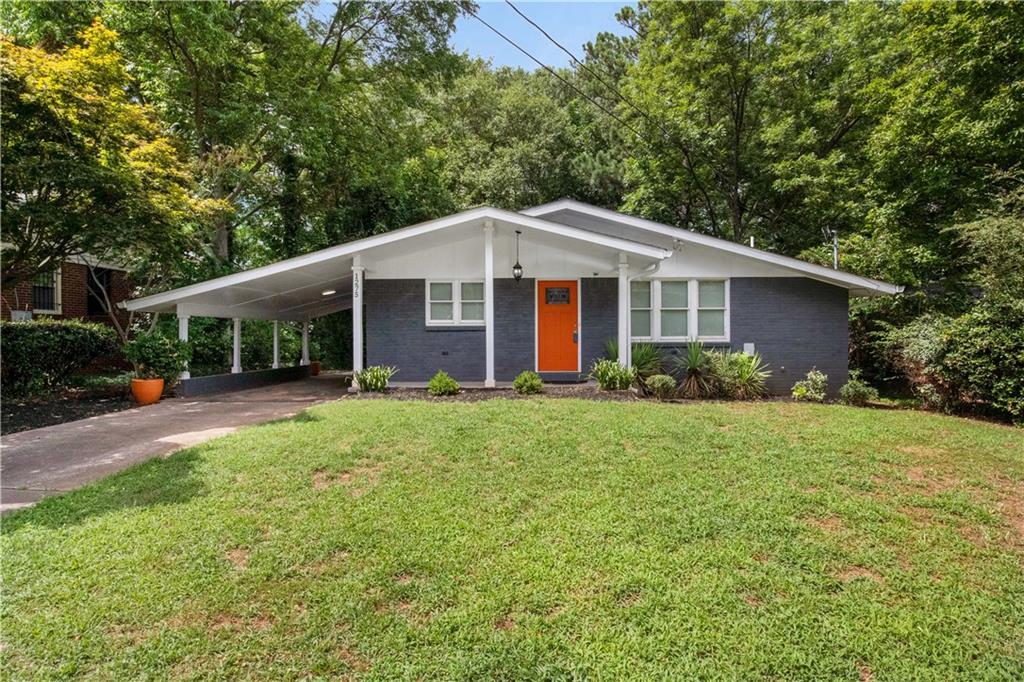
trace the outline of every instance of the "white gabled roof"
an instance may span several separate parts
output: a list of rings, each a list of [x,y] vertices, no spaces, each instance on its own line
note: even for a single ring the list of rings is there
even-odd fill
[[[613,211],[570,199],[562,199],[557,201],[525,209],[520,212],[526,216],[542,217],[561,212],[568,212],[591,217],[644,231],[669,237],[680,242],[696,244],[724,251],[793,270],[812,278],[844,287],[855,292],[871,295],[896,294],[902,292],[904,287],[803,261],[687,230]]]
[[[603,246],[615,251],[657,260],[669,257],[673,251],[664,247],[595,232],[489,206],[483,206],[385,233],[342,244],[256,268],[124,302],[126,309],[153,312],[172,312],[178,304],[185,305],[190,314],[215,316],[299,320],[351,307],[351,296],[339,295],[351,291],[351,261],[353,256],[367,250],[452,227],[492,220]],[[329,301],[320,297],[324,288],[335,289],[338,295]]]

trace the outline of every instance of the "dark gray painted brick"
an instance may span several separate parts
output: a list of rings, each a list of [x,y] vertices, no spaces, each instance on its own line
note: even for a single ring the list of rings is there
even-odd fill
[[[744,343],[754,342],[756,349],[771,367],[772,375],[768,385],[773,392],[787,394],[795,382],[815,367],[829,376],[829,391],[834,395],[847,380],[849,347],[848,322],[849,295],[846,289],[806,278],[733,278],[730,283],[731,305],[730,319],[732,348],[742,350]]]
[[[616,278],[584,278],[581,283],[582,287],[582,367],[583,374],[587,374],[594,361],[604,356],[606,341],[617,339],[618,327],[617,292],[618,283]]]
[[[806,278],[732,278],[730,284],[730,348],[742,352],[744,343],[753,343],[772,373],[767,385],[773,394],[788,394],[793,384],[814,367],[828,375],[830,395],[836,395],[840,386],[848,380],[848,293],[845,289]],[[671,370],[676,356],[685,354],[685,346],[663,345],[667,368]],[[723,347],[727,344],[706,343],[705,348]]]
[[[834,394],[848,377],[848,292],[844,289],[805,278],[732,278],[730,288],[732,349],[742,350],[744,343],[752,342],[773,371],[768,387],[775,393],[785,393],[814,366],[829,375],[830,391]],[[396,365],[400,370],[399,381],[426,381],[440,368],[461,381],[483,381],[485,368],[483,328],[448,329],[425,326],[425,282],[421,280],[365,280],[367,364]],[[534,369],[534,281],[526,278],[520,282],[504,278],[495,280],[495,371],[498,381],[509,381],[524,369]],[[583,375],[595,359],[603,356],[605,343],[617,335],[617,280],[613,278],[583,278],[581,284]],[[677,355],[681,348],[665,345],[665,355]]]

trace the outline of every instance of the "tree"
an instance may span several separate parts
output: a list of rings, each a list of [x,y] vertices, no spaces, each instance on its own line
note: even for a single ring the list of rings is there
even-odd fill
[[[80,34],[81,44],[53,53],[37,48],[23,48],[5,36],[0,44],[0,66],[2,70],[4,183],[0,197],[4,219],[3,281],[6,287],[52,269],[69,256],[89,253],[95,256],[131,251],[177,255],[199,223],[217,212],[218,204],[197,198],[189,168],[171,139],[162,134],[152,109],[129,98],[124,62],[115,45],[116,35],[98,20]]]

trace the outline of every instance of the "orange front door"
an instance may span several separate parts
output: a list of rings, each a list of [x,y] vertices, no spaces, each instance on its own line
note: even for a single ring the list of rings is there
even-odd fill
[[[537,314],[538,314],[537,345],[539,371],[579,371],[579,357],[578,348],[579,336],[578,320],[579,309],[577,281],[539,281],[537,289],[538,293]]]

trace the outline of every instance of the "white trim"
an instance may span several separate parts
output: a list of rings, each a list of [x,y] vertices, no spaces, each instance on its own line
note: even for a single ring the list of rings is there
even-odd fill
[[[582,332],[582,278],[548,277],[548,278],[534,278],[534,368],[534,372],[557,373],[582,373],[582,347],[583,343]],[[577,311],[576,330],[577,366],[576,370],[540,370],[539,365],[539,287],[541,282],[569,282],[574,280],[577,285]]]
[[[232,356],[233,360],[232,364],[231,373],[242,373],[240,354],[241,350],[241,318],[235,317],[233,320],[233,343]]]
[[[871,294],[900,294],[905,287],[833,269],[750,247],[745,245],[613,211],[570,199],[562,199],[557,201],[524,209],[521,214],[533,217],[539,217],[562,210],[567,210],[615,222],[639,229],[673,238],[680,241],[709,247],[733,253],[794,270],[815,279],[843,286],[851,290]]]
[[[302,322],[302,344],[300,366],[307,366],[310,364],[309,345],[309,321],[307,320]]]
[[[626,367],[630,365],[630,322],[631,308],[631,281],[628,275],[628,264],[625,254],[620,254],[618,269],[618,277],[617,290],[618,294],[617,307],[617,327],[618,361],[621,366]]]
[[[630,280],[630,290],[629,313],[631,315],[633,308],[631,304],[631,287],[634,282],[649,282],[651,286],[650,296],[651,302],[650,336],[635,336],[630,333],[630,344],[635,342],[648,343],[687,343],[697,341],[713,343],[728,343],[731,339],[731,282],[729,278],[713,277],[683,278],[679,276],[652,279],[640,278]],[[662,305],[661,284],[665,281],[676,282],[683,281],[687,282],[687,336],[662,336],[661,331],[661,319]],[[699,288],[700,282],[724,282],[725,307],[720,309],[724,311],[724,336],[699,336]],[[704,308],[708,310],[718,310],[721,308]],[[677,307],[669,310],[682,310]]]
[[[280,336],[279,332],[280,322],[277,320],[273,320],[273,351],[272,368],[277,370],[280,366]]]
[[[496,386],[495,377],[494,297],[494,266],[493,247],[494,231],[493,222],[489,219],[485,221],[484,232],[484,293],[485,355],[485,387],[492,387]],[[461,284],[460,286],[460,300],[461,298]]]
[[[32,314],[55,315],[62,315],[62,264],[52,272],[53,277],[54,299],[54,303],[55,309],[32,308]],[[29,299],[29,304],[33,303],[32,298],[32,292],[30,288]],[[31,287],[35,287],[34,278],[30,282]]]
[[[487,300],[486,281],[474,278],[466,279],[439,279],[425,279],[425,326],[436,327],[485,327],[487,319]],[[430,297],[430,288],[433,283],[440,284],[452,284],[452,320],[432,320],[430,307],[431,303],[447,303],[447,300],[432,301]],[[483,300],[468,299],[470,303],[477,303],[482,302],[484,306],[484,317],[480,319],[462,320],[462,284],[483,284]]]
[[[187,343],[189,336],[189,317],[186,315],[182,315],[178,314],[178,337],[180,341]],[[179,375],[179,379],[184,380],[190,378],[190,372],[187,363]]]
[[[364,359],[363,355],[364,335],[363,304],[365,281],[365,269],[362,264],[362,258],[360,254],[356,254],[353,258],[352,275],[352,358],[353,372],[363,371]]]
[[[106,261],[95,258],[89,254],[84,253],[82,254],[69,256],[65,258],[64,262],[78,264],[94,268],[113,270],[123,272],[128,272],[128,268]]]
[[[123,306],[128,310],[145,310],[176,302],[185,298],[244,283],[264,277],[289,271],[305,266],[352,255],[358,252],[444,229],[489,219],[595,244],[647,258],[662,259],[669,257],[673,251],[651,245],[604,235],[526,215],[488,206],[484,206],[392,231],[313,252],[242,272],[232,274],[152,295],[125,301]]]

